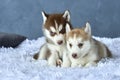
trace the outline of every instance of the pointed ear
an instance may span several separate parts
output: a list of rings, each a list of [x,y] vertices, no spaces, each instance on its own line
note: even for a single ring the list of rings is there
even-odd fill
[[[67,22],[66,27],[66,33],[70,32],[71,30],[70,26]]]
[[[86,26],[84,29],[84,31],[90,35],[91,35],[91,27],[89,23],[87,21]]]
[[[63,18],[64,18],[68,21],[70,21],[70,14],[68,10],[66,10],[63,14]]]
[[[42,13],[43,21],[43,25],[45,23],[48,17],[48,13],[47,15],[44,11],[40,12]]]

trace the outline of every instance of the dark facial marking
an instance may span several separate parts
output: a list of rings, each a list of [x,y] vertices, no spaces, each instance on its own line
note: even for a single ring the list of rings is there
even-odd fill
[[[73,44],[69,43],[70,48],[73,46],[71,45]]]
[[[58,33],[50,31],[50,35],[52,36],[54,36]]]

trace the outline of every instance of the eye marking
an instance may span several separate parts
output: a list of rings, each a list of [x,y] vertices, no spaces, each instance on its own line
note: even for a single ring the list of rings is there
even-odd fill
[[[50,31],[55,32],[56,32],[56,30],[52,25],[50,28]]]
[[[65,34],[65,26],[64,28],[61,24],[59,28],[59,33],[64,34]]]
[[[50,31],[51,36],[55,36],[57,33],[55,32]]]
[[[83,43],[79,43],[78,46],[80,49],[83,45]]]
[[[73,46],[71,45],[73,44],[69,43],[70,48]]]
[[[64,28],[60,31],[58,31],[60,32],[58,33],[65,34],[65,29]]]
[[[62,24],[60,24],[59,26],[59,30],[60,32],[63,28]]]

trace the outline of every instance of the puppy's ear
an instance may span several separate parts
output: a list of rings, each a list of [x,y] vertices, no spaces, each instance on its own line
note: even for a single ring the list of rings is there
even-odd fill
[[[85,27],[84,30],[87,34],[88,32],[88,35],[91,35],[91,27],[89,23],[87,22]]]
[[[63,14],[63,18],[64,18],[68,21],[70,21],[70,13],[67,9]]]
[[[42,13],[43,21],[43,23],[44,25],[49,15],[44,12],[45,11],[40,12]]]
[[[71,30],[70,26],[67,22],[66,27],[66,33],[70,32]]]

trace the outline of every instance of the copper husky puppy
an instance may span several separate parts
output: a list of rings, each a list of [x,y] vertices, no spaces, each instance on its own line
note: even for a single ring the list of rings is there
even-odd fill
[[[64,35],[66,32],[66,24],[68,24],[71,28],[70,19],[70,15],[69,11],[66,10],[65,12],[61,14],[62,13],[58,14],[47,14],[44,12],[42,12],[43,20],[43,32],[46,39],[46,43],[40,48],[40,51],[36,54],[34,56],[35,59],[46,59],[48,61],[48,65],[53,66],[57,66],[60,60],[58,59],[62,58],[63,54],[63,52],[62,52],[64,48],[62,47],[65,46],[65,39]]]

